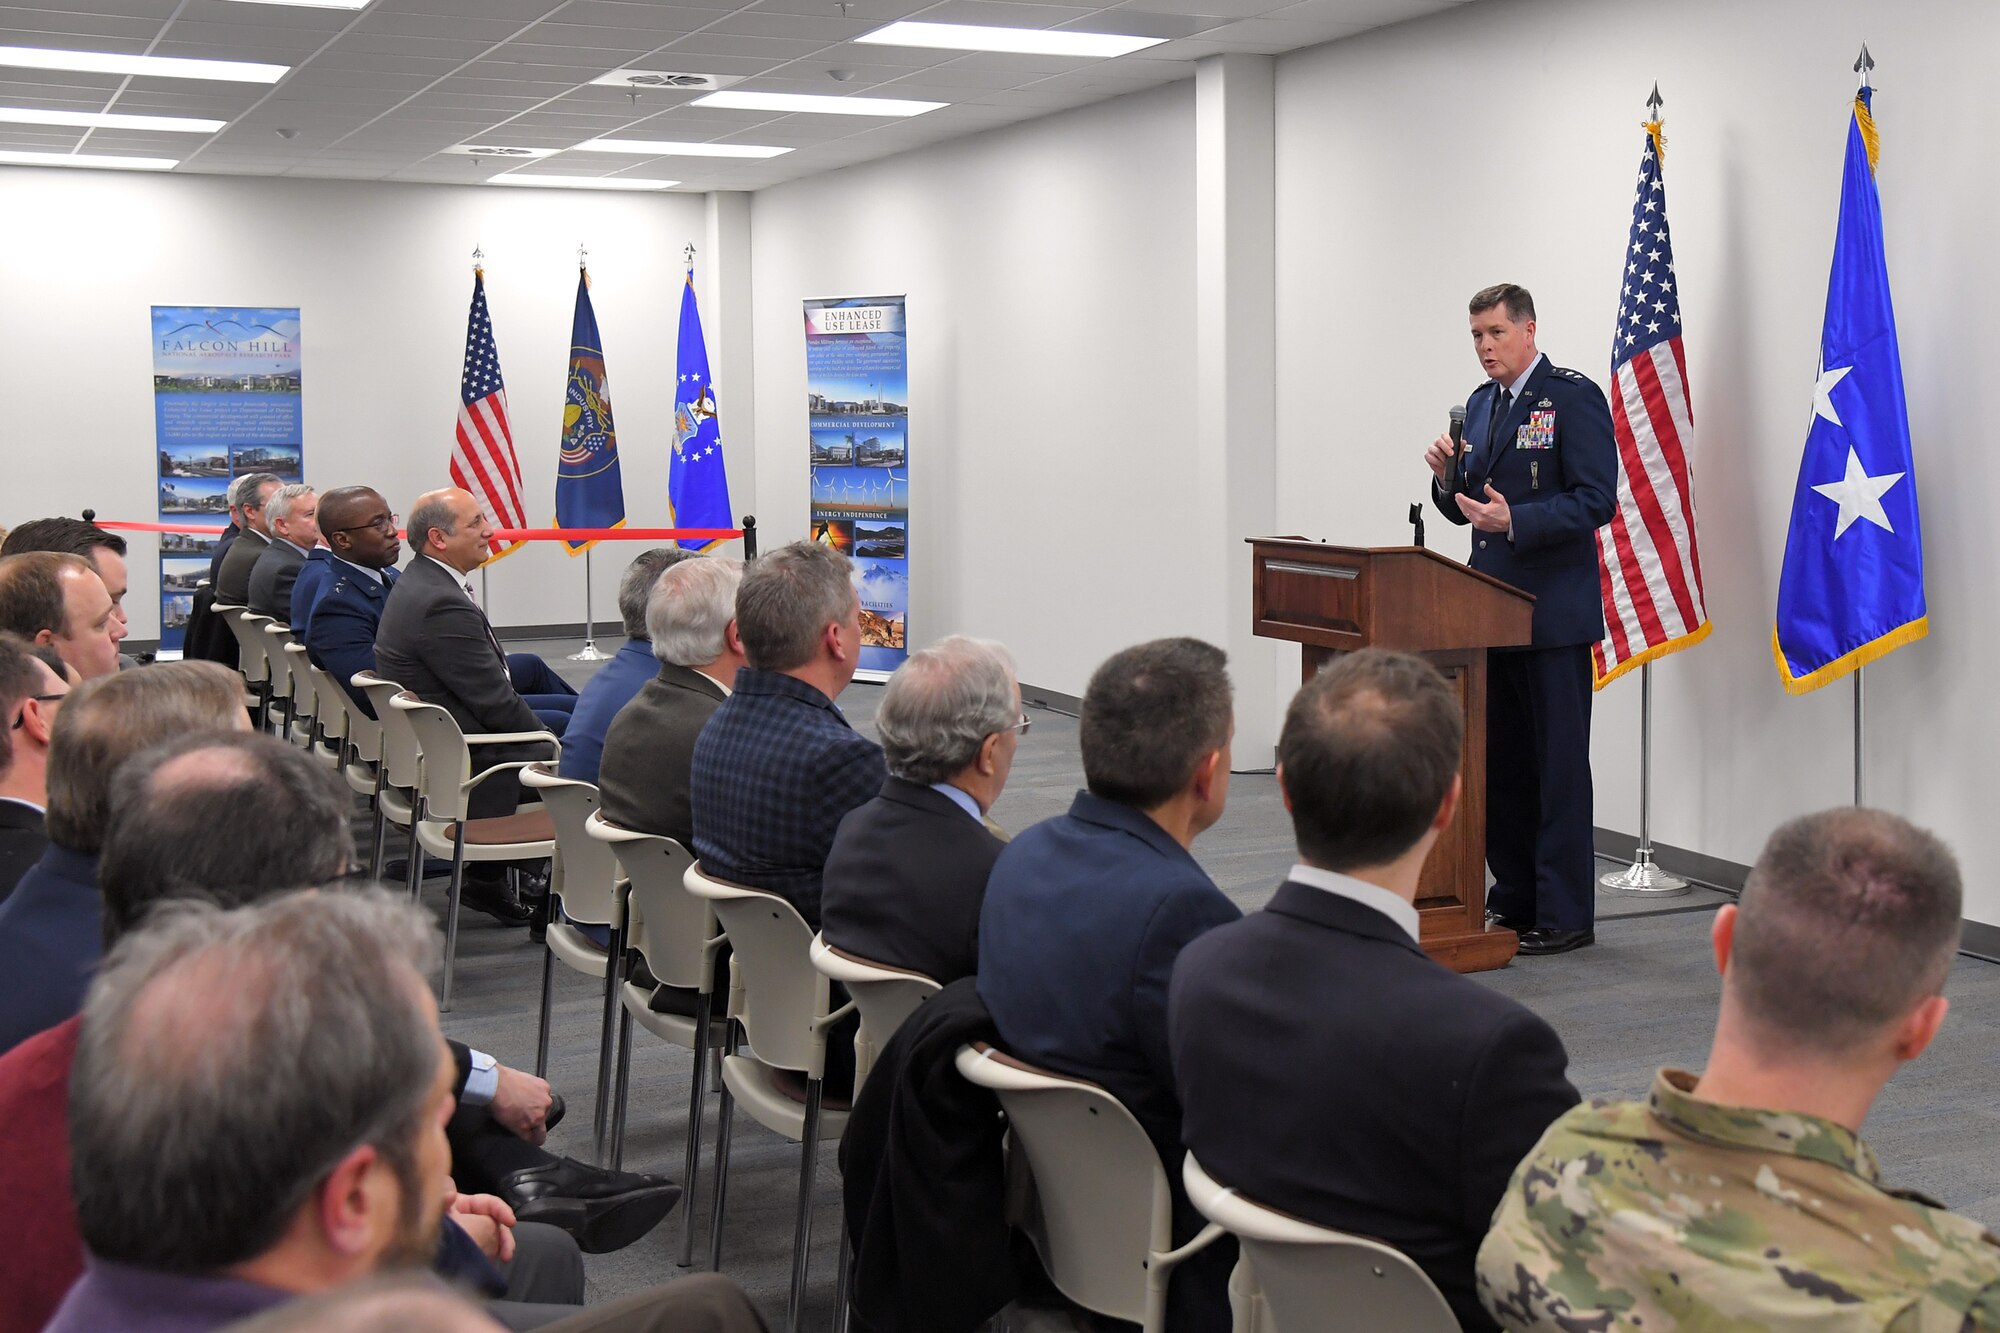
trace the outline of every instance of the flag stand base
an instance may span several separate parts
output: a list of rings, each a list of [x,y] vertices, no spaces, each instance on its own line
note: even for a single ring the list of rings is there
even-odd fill
[[[1651,848],[1642,846],[1635,851],[1632,864],[1622,870],[1605,874],[1599,878],[1600,890],[1613,896],[1655,898],[1678,897],[1686,894],[1691,890],[1688,882],[1664,871],[1652,859]]]
[[[609,656],[596,648],[593,640],[587,639],[581,650],[567,656],[566,660],[575,661],[596,662],[609,660]]]

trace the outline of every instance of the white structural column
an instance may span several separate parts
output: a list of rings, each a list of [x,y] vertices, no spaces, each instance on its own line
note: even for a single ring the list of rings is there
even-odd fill
[[[1272,642],[1252,636],[1249,536],[1271,535],[1275,518],[1275,61],[1269,56],[1225,53],[1197,64],[1195,111],[1196,265],[1196,479],[1204,508],[1201,531],[1211,583],[1198,605],[1221,607],[1225,617],[1207,632],[1229,655],[1236,694],[1235,767],[1256,768],[1270,765],[1283,708],[1292,691],[1279,685],[1281,651]],[[1282,654],[1287,670],[1295,671],[1296,650]]]
[[[754,388],[751,271],[751,202],[746,191],[715,191],[705,195],[706,251],[696,255],[696,286],[705,340],[718,397],[717,407],[733,507],[732,525],[755,510]],[[676,292],[674,311],[680,309]]]

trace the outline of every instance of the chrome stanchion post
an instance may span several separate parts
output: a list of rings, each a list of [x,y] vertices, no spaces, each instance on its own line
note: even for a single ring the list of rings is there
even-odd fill
[[[1687,894],[1690,888],[1687,882],[1664,871],[1654,862],[1650,836],[1651,792],[1651,738],[1652,710],[1651,663],[1641,665],[1642,714],[1641,725],[1641,813],[1639,841],[1631,865],[1622,870],[1605,874],[1598,880],[1602,891],[1620,896],[1665,898]]]

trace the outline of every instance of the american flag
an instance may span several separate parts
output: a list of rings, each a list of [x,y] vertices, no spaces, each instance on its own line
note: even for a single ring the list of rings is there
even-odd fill
[[[1616,513],[1597,533],[1606,637],[1592,650],[1597,688],[1640,665],[1700,641],[1711,629],[1704,605],[1689,457],[1693,436],[1679,296],[1667,221],[1661,158],[1665,144],[1658,121],[1646,127],[1612,352],[1614,389],[1611,406],[1620,466]]]
[[[476,269],[469,319],[454,446],[449,471],[454,483],[474,496],[498,528],[522,528],[527,525],[521,499],[522,481],[507,414],[506,395],[483,286],[483,271]],[[496,557],[524,543],[494,540],[489,545]]]

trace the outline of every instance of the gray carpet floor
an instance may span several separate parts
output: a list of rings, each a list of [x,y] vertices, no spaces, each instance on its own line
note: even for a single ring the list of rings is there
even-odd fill
[[[1664,904],[1600,896],[1597,946],[1551,959],[1522,959],[1478,979],[1534,1008],[1556,1028],[1571,1053],[1571,1079],[1585,1096],[1641,1096],[1659,1065],[1701,1066],[1719,993],[1707,936],[1720,894],[1700,890]],[[1950,977],[1951,1017],[1931,1050],[1901,1073],[1878,1102],[1866,1130],[1891,1182],[1922,1191],[2000,1230],[2000,1110],[1991,1094],[2000,1065],[2000,967],[1962,957]],[[798,1179],[798,1148],[737,1115],[722,1268],[747,1289],[778,1328],[788,1290]],[[539,998],[540,952],[520,932],[469,912],[461,925],[455,1011],[445,1016],[446,1032],[518,1067],[533,1068]],[[1224,891],[1248,911],[1264,903],[1294,860],[1288,822],[1271,775],[1233,776],[1227,814],[1195,844],[1195,854]],[[636,1032],[625,1157],[626,1166],[681,1177],[689,1085],[689,1055]],[[568,1118],[551,1136],[551,1150],[589,1159],[602,984],[557,967],[549,1077],[570,1103]],[[1036,709],[1006,791],[991,813],[1005,827],[1017,830],[1066,809],[1082,779],[1074,719]],[[587,1259],[592,1296],[602,1300],[686,1274],[674,1260],[686,1201],[659,1230],[624,1251]],[[829,1327],[834,1283],[838,1181],[832,1145],[826,1145],[814,1191],[810,1294],[804,1328]],[[869,731],[881,688],[856,683],[839,700],[854,725]],[[706,1138],[696,1260],[707,1252],[707,1163],[716,1131],[713,1093],[704,1116]],[[552,641],[509,646],[540,651],[578,683],[591,668],[563,660],[576,644]],[[442,908],[442,880],[428,890]]]

